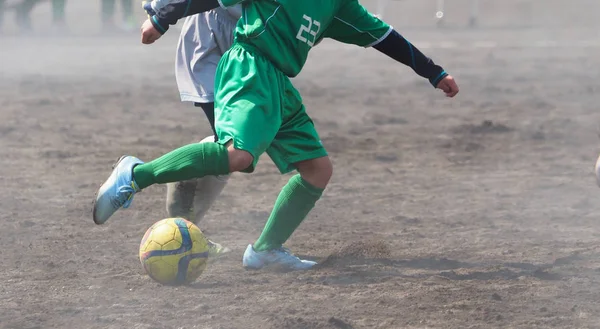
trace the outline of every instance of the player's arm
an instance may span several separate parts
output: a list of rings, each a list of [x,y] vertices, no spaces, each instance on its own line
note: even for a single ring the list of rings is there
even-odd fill
[[[458,86],[452,77],[440,66],[435,64],[432,59],[426,56],[418,49],[396,31],[392,29],[390,33],[384,38],[373,45],[374,48],[392,58],[410,67],[420,76],[428,79],[432,86],[440,89],[449,97],[454,97],[459,91]]]
[[[168,30],[170,25],[175,25],[179,19],[199,13],[214,9],[220,6],[220,0],[215,0],[154,0],[149,5],[145,5],[144,7],[150,16],[150,20],[156,30],[163,34]]]
[[[416,48],[389,25],[368,12],[357,0],[346,0],[335,16],[333,22],[324,33],[323,37],[332,38],[341,42],[358,45],[364,47],[372,47],[394,59],[410,67],[419,75],[429,80],[434,87],[442,89],[448,96],[452,97],[458,92],[458,88],[451,77],[438,65]]]
[[[418,75],[427,79],[436,88],[441,80],[448,76],[444,69],[440,66],[435,64],[432,59],[426,56],[418,49],[395,30],[393,30],[382,40],[373,45],[372,47],[385,54],[391,58],[412,68]]]

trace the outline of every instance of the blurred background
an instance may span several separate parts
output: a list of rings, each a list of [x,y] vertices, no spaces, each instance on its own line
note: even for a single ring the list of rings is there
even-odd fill
[[[209,266],[197,285],[176,290],[150,283],[136,257],[140,239],[149,226],[166,215],[164,186],[153,186],[137,196],[134,205],[100,228],[92,223],[90,209],[96,190],[121,154],[133,154],[146,161],[211,133],[202,111],[180,101],[174,77],[175,48],[179,33],[175,27],[153,45],[140,44],[139,27],[145,18],[139,2],[114,2],[66,0],[64,15],[48,1],[40,1],[30,10],[30,25],[17,9],[22,0],[5,0],[0,37],[0,273],[0,328],[317,328],[324,329],[355,328],[597,328],[600,321],[600,243],[598,190],[592,169],[600,151],[598,97],[600,93],[600,0],[366,0],[362,3],[385,20],[457,79],[462,92],[450,100],[410,69],[372,50],[326,40],[314,48],[302,73],[293,79],[334,163],[334,176],[321,201],[288,243],[292,250],[327,263],[320,269],[304,273],[244,272],[239,263],[246,245],[259,235],[279,190],[290,177],[280,175],[266,155],[253,175],[235,174],[201,225],[210,237],[234,249],[231,255]]]
[[[371,11],[399,27],[421,28],[443,27],[452,29],[468,27],[506,29],[527,28],[590,28],[598,25],[597,12],[600,6],[596,0],[574,0],[567,3],[556,0],[425,0],[366,0],[360,2]],[[126,31],[136,30],[142,18],[141,2],[128,0],[108,0],[86,1],[64,0],[1,0],[0,5],[3,12],[3,21],[2,30],[5,35],[24,33],[46,34],[54,29],[67,31],[72,34],[97,33],[100,27]]]

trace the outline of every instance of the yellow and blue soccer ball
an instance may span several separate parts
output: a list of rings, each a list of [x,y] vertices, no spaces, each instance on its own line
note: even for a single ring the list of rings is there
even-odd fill
[[[206,268],[209,250],[209,245],[208,241],[199,228],[191,222],[182,218],[168,218],[159,221],[152,225],[146,232],[140,244],[139,255],[140,260],[147,274],[157,282],[167,285],[180,285],[190,283],[196,280]]]

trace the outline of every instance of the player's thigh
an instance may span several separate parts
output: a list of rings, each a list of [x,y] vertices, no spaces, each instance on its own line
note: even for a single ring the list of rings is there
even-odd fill
[[[296,164],[305,161],[328,156],[328,154],[322,144],[313,122],[306,112],[303,103],[292,102],[288,99],[287,105],[299,106],[297,110],[290,108],[284,109],[284,119],[282,124],[267,152],[282,174],[286,173],[297,169]],[[296,97],[288,92],[287,97]]]
[[[232,142],[234,148],[245,151],[251,154],[253,158],[253,164],[245,172],[252,172],[259,158],[273,142],[280,129],[282,119],[281,115],[282,73],[274,68],[265,58],[252,54],[240,47],[235,46],[224,54],[218,68],[215,83],[215,123],[219,143],[225,144]]]
[[[311,119],[303,109],[299,112],[283,125],[276,135],[274,140],[267,150],[268,154],[280,171],[282,173],[286,173],[297,169],[295,165],[296,163],[323,157],[328,155],[325,149],[321,143],[320,138]]]

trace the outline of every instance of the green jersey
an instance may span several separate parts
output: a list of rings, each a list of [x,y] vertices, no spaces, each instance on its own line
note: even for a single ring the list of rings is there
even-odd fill
[[[324,38],[331,38],[341,42],[366,47],[374,45],[385,38],[393,30],[390,26],[372,15],[356,0],[250,0],[243,2],[242,18],[238,21],[235,33],[235,41],[255,47],[264,56],[268,58],[277,68],[290,77],[298,75],[305,63],[311,48]],[[241,2],[240,0],[219,0],[220,4],[226,8]]]

